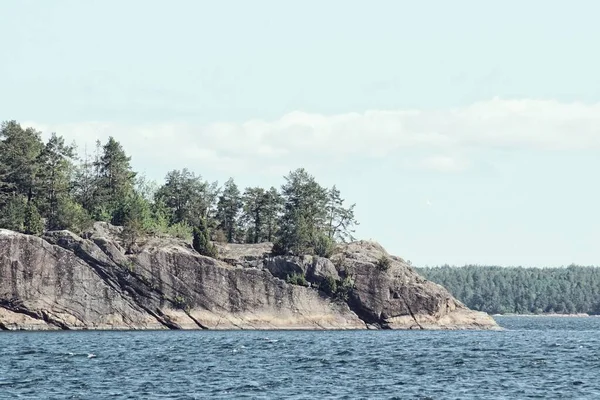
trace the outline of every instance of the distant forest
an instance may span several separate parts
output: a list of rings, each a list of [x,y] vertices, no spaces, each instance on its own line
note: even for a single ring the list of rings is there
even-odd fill
[[[105,221],[123,227],[123,241],[129,249],[141,238],[148,236],[169,236],[192,240],[194,248],[202,254],[216,256],[216,249],[212,242],[249,243],[274,242],[274,252],[280,254],[305,254],[330,255],[336,243],[353,239],[354,226],[358,224],[354,216],[354,205],[345,206],[339,190],[334,186],[330,188],[323,187],[303,168],[290,171],[280,188],[250,187],[240,190],[232,177],[222,185],[204,180],[202,176],[188,169],[168,171],[162,184],[147,180],[132,169],[130,158],[117,140],[111,136],[104,144],[98,141],[92,154],[77,154],[75,145],[66,143],[63,137],[53,132],[45,143],[39,132],[32,128],[24,128],[15,121],[5,121],[0,126],[0,227],[37,236],[48,230],[69,230],[80,233],[90,228],[94,221]]]
[[[571,265],[564,268],[533,268],[488,266],[440,267],[417,268],[418,272],[428,279],[445,287],[457,298],[470,308],[492,314],[505,314],[509,313],[528,314],[556,313],[561,314],[586,313],[592,315],[600,315],[600,268]]]

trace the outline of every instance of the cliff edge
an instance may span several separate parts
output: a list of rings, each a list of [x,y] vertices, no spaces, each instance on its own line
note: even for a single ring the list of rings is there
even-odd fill
[[[450,295],[444,288],[424,279],[400,258],[389,255],[378,243],[361,241],[339,246],[331,258],[308,256],[271,256],[271,244],[246,245],[236,244],[219,245],[219,259],[201,256],[186,242],[174,239],[149,238],[138,243],[132,251],[126,252],[120,240],[120,228],[97,222],[92,231],[80,236],[67,231],[47,232],[42,238],[0,229],[0,330],[93,329],[415,329],[499,329],[493,318],[484,313],[472,311]]]

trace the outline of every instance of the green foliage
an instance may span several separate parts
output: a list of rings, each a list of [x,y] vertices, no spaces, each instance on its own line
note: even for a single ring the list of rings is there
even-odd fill
[[[354,221],[353,206],[345,208],[336,186],[329,190],[319,185],[313,177],[301,168],[289,173],[280,192],[273,186],[268,190],[259,187],[248,188],[241,194],[232,177],[219,189],[217,182],[210,183],[186,169],[168,172],[161,187],[139,175],[131,169],[131,159],[117,140],[111,136],[104,144],[97,140],[95,150],[90,155],[85,148],[82,159],[76,154],[75,145],[66,144],[64,138],[53,132],[45,144],[41,138],[41,133],[31,128],[22,128],[15,120],[0,124],[0,227],[38,234],[45,230],[69,230],[79,233],[91,227],[94,221],[103,221],[123,226],[123,237],[128,247],[143,235],[173,236],[192,241],[202,254],[214,255],[217,251],[209,240],[254,243],[273,242],[275,253],[314,254],[326,257],[331,256],[337,240],[344,241],[351,237]]]
[[[304,274],[294,273],[295,274],[288,275],[286,281],[290,284],[304,286],[308,288],[309,284]]]
[[[600,268],[594,267],[570,266],[566,268],[538,268],[475,266],[471,265],[462,267],[453,267],[447,266],[416,269],[424,277],[445,287],[455,296],[470,308],[492,314],[517,313],[537,314],[542,313],[577,313],[600,314]]]
[[[34,199],[37,191],[36,183],[41,164],[40,157],[44,146],[41,140],[41,134],[32,128],[23,129],[16,121],[10,121],[0,124],[0,204],[4,203],[3,199],[11,196],[22,195],[29,201]]]
[[[315,255],[328,258],[332,256],[335,248],[335,242],[330,237],[323,233],[319,233],[315,239],[313,246]]]
[[[259,243],[265,241],[270,242],[274,239],[283,202],[282,198],[276,188],[272,187],[267,191],[260,187],[246,188],[242,198],[243,208],[242,221],[246,226],[246,241],[249,243]]]
[[[151,207],[147,199],[135,192],[128,195],[119,206],[115,213],[115,217],[123,226],[123,230],[122,234],[125,245],[128,249],[141,237],[147,235],[151,230],[153,226],[152,219]]]
[[[282,187],[282,195],[284,199],[284,208],[280,223],[279,235],[275,243],[274,250],[277,254],[291,253],[297,255],[314,254],[314,240],[324,229],[326,218],[327,190],[319,185],[314,178],[303,168],[292,172],[285,178],[286,182]]]
[[[166,231],[168,235],[174,237],[182,239],[188,241],[193,238],[193,231],[192,227],[187,224],[187,222],[179,222],[168,227],[167,231]]]
[[[330,296],[334,296],[338,289],[337,282],[333,277],[329,276],[327,276],[320,284],[319,288],[328,295]]]
[[[390,269],[391,267],[391,259],[385,255],[382,255],[378,260],[376,265],[380,271],[386,271]]]
[[[239,227],[238,217],[242,207],[242,200],[239,190],[232,177],[225,183],[222,194],[219,198],[217,205],[216,217],[218,228],[224,232],[229,243],[233,242]]]
[[[339,299],[344,301],[348,301],[350,296],[351,291],[355,288],[355,284],[353,279],[349,275],[340,282],[338,282],[337,289],[335,295],[335,297]]]
[[[93,224],[93,221],[82,205],[76,202],[70,197],[63,196],[58,199],[56,218],[49,229],[56,230],[69,230],[78,234],[91,228]]]
[[[193,247],[196,251],[202,255],[214,258],[216,258],[218,254],[216,247],[210,242],[210,233],[207,227],[206,223],[204,219],[202,219],[197,227],[194,228],[193,235]]]
[[[216,200],[219,191],[216,183],[210,184],[202,180],[201,176],[197,176],[193,173],[186,169],[170,171],[166,176],[165,184],[158,189],[155,194],[155,201],[163,204],[164,208],[168,213],[169,223],[173,224],[185,222],[192,226],[199,225],[201,220],[205,220],[209,218],[211,209]]]
[[[30,201],[25,207],[23,227],[23,232],[27,234],[36,235],[40,235],[44,229],[41,217],[36,206]]]
[[[0,214],[0,227],[18,232],[23,232],[24,228],[26,201],[24,197],[20,196],[11,196]]]
[[[174,303],[175,308],[180,309],[185,311],[189,311],[190,310],[190,306],[188,304],[186,300],[183,296],[179,295],[177,295],[174,299],[173,303]]]
[[[352,229],[353,225],[359,225],[354,216],[355,203],[348,208],[343,207],[344,200],[341,196],[340,192],[335,185],[328,191],[328,199],[326,207],[328,222],[327,228],[328,236],[331,240],[339,240],[343,242],[346,242],[355,240],[353,233],[356,232]]]
[[[40,163],[40,168],[37,178],[36,184],[38,188],[37,204],[39,205],[39,210],[46,219],[46,225],[48,230],[52,230],[65,229],[61,226],[65,218],[61,213],[65,209],[59,205],[70,197],[71,181],[71,176],[73,169],[74,147],[66,145],[63,138],[53,133],[43,149],[39,159]]]
[[[111,218],[116,219],[113,223],[123,222],[118,221],[119,217],[114,215],[118,207],[133,190],[135,182],[136,173],[132,171],[130,164],[131,157],[127,156],[120,143],[110,136],[108,141],[102,148],[102,154],[96,162],[96,166],[98,170],[97,190],[100,206],[111,214]]]

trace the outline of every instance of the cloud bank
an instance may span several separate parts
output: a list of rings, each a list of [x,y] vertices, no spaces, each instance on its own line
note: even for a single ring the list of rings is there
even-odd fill
[[[406,152],[413,152],[421,156],[411,166],[444,172],[459,172],[469,168],[469,153],[490,149],[523,149],[543,151],[580,150],[600,150],[600,104],[562,103],[556,101],[528,99],[516,100],[493,99],[459,108],[440,110],[375,110],[335,115],[324,115],[295,111],[273,121],[253,120],[242,123],[219,122],[207,125],[196,125],[181,123],[143,124],[123,124],[98,122],[45,125],[42,121],[22,123],[28,126],[33,126],[45,133],[55,132],[77,142],[81,154],[86,144],[90,153],[95,139],[103,141],[110,135],[116,137],[137,162],[157,164],[179,169],[184,165],[209,166],[214,169],[232,173],[257,168],[278,174],[300,164],[342,162],[389,157]]]

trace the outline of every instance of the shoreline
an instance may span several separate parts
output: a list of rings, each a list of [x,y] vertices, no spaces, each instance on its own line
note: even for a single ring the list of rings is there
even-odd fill
[[[531,314],[525,314],[509,313],[507,314],[489,314],[493,317],[548,317],[571,318],[589,318],[600,317],[600,315],[591,315],[586,313],[574,314],[563,314],[553,313]]]

